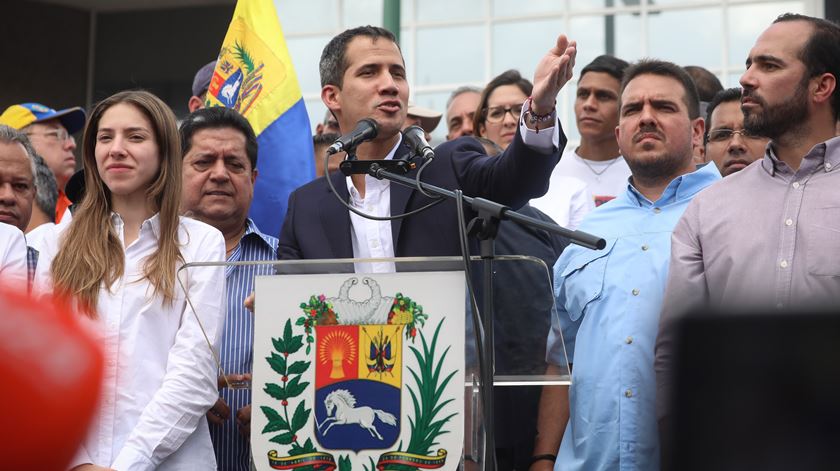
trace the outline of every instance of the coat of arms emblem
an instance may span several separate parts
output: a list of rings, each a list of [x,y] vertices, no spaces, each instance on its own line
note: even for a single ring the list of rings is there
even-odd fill
[[[459,459],[463,433],[463,285],[452,298],[458,316],[427,313],[423,305],[398,291],[393,296],[383,295],[378,281],[374,277],[343,276],[337,295],[313,294],[297,304],[294,315],[287,315],[276,335],[271,335],[269,355],[261,355],[255,336],[254,422],[252,436],[255,460],[259,469],[367,470],[456,468]],[[269,367],[264,380],[259,378],[259,362]],[[357,294],[363,290],[369,293],[367,299],[353,299],[351,289]],[[258,452],[260,442],[269,450],[260,459]],[[427,274],[388,274],[379,277],[395,277]],[[284,280],[303,279],[308,275],[290,275]],[[340,280],[339,275],[322,275],[332,280]],[[453,333],[458,350],[453,352]],[[261,325],[258,306],[257,329]],[[260,282],[258,278],[257,292],[260,297]]]

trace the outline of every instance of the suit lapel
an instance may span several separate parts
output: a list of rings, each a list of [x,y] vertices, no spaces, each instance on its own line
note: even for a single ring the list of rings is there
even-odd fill
[[[351,223],[348,209],[337,200],[335,195],[325,181],[326,190],[322,195],[319,203],[321,226],[329,243],[334,258],[353,258],[351,235]],[[344,201],[348,201],[349,197],[345,176],[340,172],[331,173],[331,180],[340,198]]]
[[[391,182],[390,189],[391,215],[403,214],[406,210],[409,201],[415,190],[398,183]],[[395,256],[398,256],[397,251],[399,237],[402,223],[405,218],[402,218],[391,221],[392,237]],[[405,146],[403,141],[395,153],[394,159],[407,158],[410,150]],[[417,169],[415,168],[406,174],[407,178],[416,175]]]

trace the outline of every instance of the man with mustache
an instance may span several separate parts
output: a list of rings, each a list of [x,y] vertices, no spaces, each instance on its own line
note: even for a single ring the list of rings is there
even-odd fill
[[[187,214],[218,229],[225,238],[228,262],[271,260],[276,252],[277,239],[262,232],[247,215],[253,198],[253,190],[257,175],[257,140],[252,128],[246,119],[233,109],[221,107],[198,108],[184,119],[180,128],[183,157],[183,183],[181,209]],[[275,270],[269,265],[228,266],[225,271],[227,312],[219,353],[221,365],[228,378],[219,378],[219,399],[207,414],[208,422],[219,471],[250,471],[250,450],[251,388],[232,388],[227,385],[242,384],[250,380],[253,358],[253,316],[244,309],[243,300],[253,289],[255,276],[273,274]]]
[[[708,160],[714,162],[724,177],[739,171],[763,156],[768,139],[762,136],[754,134],[743,128],[744,116],[740,108],[741,88],[730,88],[716,93],[708,105],[706,123],[708,128],[705,137],[705,155]]]
[[[840,104],[837,81],[840,76],[840,27],[826,20],[795,14],[782,14],[759,36],[746,61],[746,70],[739,81],[743,88],[741,103],[746,131],[771,139],[762,160],[723,180],[694,199],[674,231],[671,268],[656,347],[657,397],[662,437],[670,436],[670,391],[674,371],[675,323],[685,311],[704,305],[727,309],[740,308],[800,309],[837,300],[840,289],[840,196],[837,190],[840,180],[840,139],[834,137]],[[744,228],[748,228],[753,237],[745,237]]]
[[[646,59],[628,67],[621,84],[618,125],[615,130],[618,146],[632,173],[623,193],[589,213],[578,229],[604,237],[608,241],[605,250],[591,250],[569,245],[554,266],[556,312],[549,337],[547,360],[550,365],[563,365],[563,338],[569,362],[573,364],[571,388],[545,387],[541,399],[535,455],[540,458],[530,469],[551,469],[551,454],[558,453],[554,470],[627,469],[657,470],[660,464],[655,411],[656,386],[653,369],[653,349],[668,268],[671,232],[691,199],[704,188],[721,178],[715,165],[694,166],[692,145],[702,137],[704,125],[693,80],[682,68],[669,62]]]

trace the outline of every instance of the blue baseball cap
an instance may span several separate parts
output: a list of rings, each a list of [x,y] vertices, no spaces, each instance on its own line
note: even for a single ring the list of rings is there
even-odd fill
[[[60,110],[56,110],[37,103],[25,103],[9,106],[0,116],[0,123],[19,130],[31,124],[54,119],[58,119],[71,135],[84,128],[86,115],[84,110],[80,107],[76,107]]]

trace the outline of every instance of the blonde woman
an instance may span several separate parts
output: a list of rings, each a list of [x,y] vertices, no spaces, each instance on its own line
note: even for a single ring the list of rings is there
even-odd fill
[[[99,410],[86,439],[71,467],[74,471],[103,470],[215,470],[216,464],[204,414],[217,400],[217,369],[199,324],[186,301],[186,295],[176,278],[176,270],[184,263],[200,261],[225,261],[225,246],[221,232],[203,223],[178,216],[181,182],[180,141],[175,119],[170,109],[154,95],[140,91],[124,91],[106,99],[95,107],[83,134],[86,193],[69,226],[42,252],[36,276],[39,288],[69,297],[98,334],[107,360]],[[216,343],[222,328],[225,285],[222,268],[188,269],[179,274],[211,343]]]

